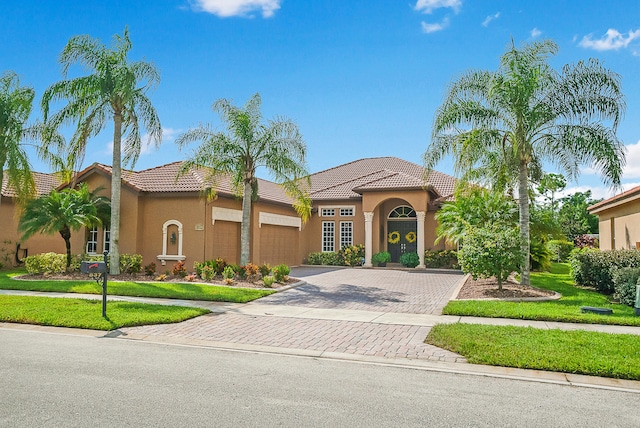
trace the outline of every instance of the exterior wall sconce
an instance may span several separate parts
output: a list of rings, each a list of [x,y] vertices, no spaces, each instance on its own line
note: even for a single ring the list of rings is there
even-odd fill
[[[173,245],[177,244],[176,243],[176,233],[174,232],[172,232],[170,236],[170,243]]]

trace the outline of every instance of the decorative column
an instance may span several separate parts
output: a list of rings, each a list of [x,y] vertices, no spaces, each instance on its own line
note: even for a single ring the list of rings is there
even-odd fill
[[[417,223],[417,250],[419,257],[419,265],[416,267],[424,269],[426,268],[424,261],[425,245],[425,225],[426,211],[416,211]]]
[[[365,260],[364,267],[372,267],[372,222],[374,214],[373,212],[364,212],[365,222]]]

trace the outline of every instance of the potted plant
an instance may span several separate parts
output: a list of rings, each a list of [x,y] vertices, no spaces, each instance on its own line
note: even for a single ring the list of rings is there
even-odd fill
[[[391,261],[391,257],[389,252],[383,251],[385,252],[380,252],[373,255],[372,258],[372,264],[374,264],[378,266],[379,267],[385,267],[387,262]]]

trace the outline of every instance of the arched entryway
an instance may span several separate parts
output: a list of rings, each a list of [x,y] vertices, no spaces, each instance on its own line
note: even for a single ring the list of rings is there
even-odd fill
[[[391,262],[399,262],[402,254],[409,252],[417,252],[418,241],[417,236],[417,218],[416,211],[410,206],[402,205],[391,210],[387,218],[387,247],[391,257]]]

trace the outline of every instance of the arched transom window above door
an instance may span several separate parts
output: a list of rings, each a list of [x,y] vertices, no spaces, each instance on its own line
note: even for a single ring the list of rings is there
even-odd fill
[[[415,218],[416,218],[416,213],[414,209],[409,206],[399,206],[392,210],[387,218],[392,219]]]

